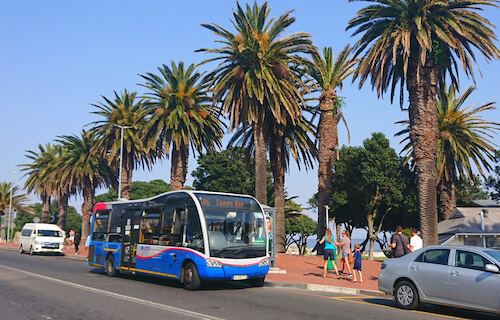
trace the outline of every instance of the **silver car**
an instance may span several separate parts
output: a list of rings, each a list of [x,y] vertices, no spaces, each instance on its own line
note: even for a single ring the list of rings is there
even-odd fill
[[[379,290],[394,296],[395,301],[398,306],[405,309],[416,309],[420,302],[444,305],[489,312],[500,314],[500,251],[495,249],[465,246],[428,246],[399,258],[387,259],[382,263],[378,283]]]

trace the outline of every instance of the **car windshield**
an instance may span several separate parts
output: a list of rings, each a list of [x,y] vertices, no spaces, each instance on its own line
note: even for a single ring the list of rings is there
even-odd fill
[[[498,264],[500,264],[500,251],[494,250],[489,250],[484,252],[486,252],[486,253],[495,259]]]
[[[37,236],[46,237],[62,237],[62,235],[60,231],[54,230],[38,230]]]

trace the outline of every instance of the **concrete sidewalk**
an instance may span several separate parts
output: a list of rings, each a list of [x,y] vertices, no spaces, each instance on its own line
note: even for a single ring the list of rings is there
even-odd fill
[[[266,278],[265,286],[302,289],[316,291],[343,293],[348,294],[371,295],[384,295],[378,289],[378,278],[381,268],[381,262],[375,261],[363,260],[362,265],[363,283],[353,283],[351,278],[346,275],[341,275],[341,279],[337,279],[333,270],[328,272],[327,277],[323,279],[323,267],[324,261],[322,256],[306,256],[282,254],[277,254],[276,268],[272,268]],[[76,254],[74,248],[65,244],[64,253],[66,257],[79,259],[86,261],[87,255],[87,251],[84,246],[80,246],[80,252]],[[0,243],[0,249],[16,251],[18,250],[19,245],[15,243],[10,244],[6,243]]]

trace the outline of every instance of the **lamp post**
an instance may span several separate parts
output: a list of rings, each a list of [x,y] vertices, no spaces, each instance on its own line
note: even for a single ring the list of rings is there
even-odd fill
[[[11,242],[10,235],[11,231],[12,209],[12,193],[14,184],[12,184],[10,190],[9,210],[9,212],[7,224],[7,243],[9,243]],[[9,172],[12,174],[16,174],[18,172]]]
[[[122,126],[115,124],[113,125],[121,129],[121,137],[120,152],[119,171],[119,179],[118,196],[118,200],[122,199],[121,198],[121,191],[122,191],[121,187],[122,181],[121,183],[122,177],[122,168],[123,148],[123,129],[129,128],[133,128],[130,126]]]
[[[326,228],[324,229],[328,229],[329,225],[328,224],[328,216],[330,207],[327,205],[324,206],[326,211],[325,214],[325,224]]]

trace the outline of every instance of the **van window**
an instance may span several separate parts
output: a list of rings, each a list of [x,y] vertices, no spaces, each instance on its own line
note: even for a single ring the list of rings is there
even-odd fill
[[[31,235],[32,231],[32,229],[23,229],[22,232],[22,236],[26,236],[29,237]]]
[[[60,231],[54,230],[38,230],[37,236],[46,237],[62,237],[62,235]]]

